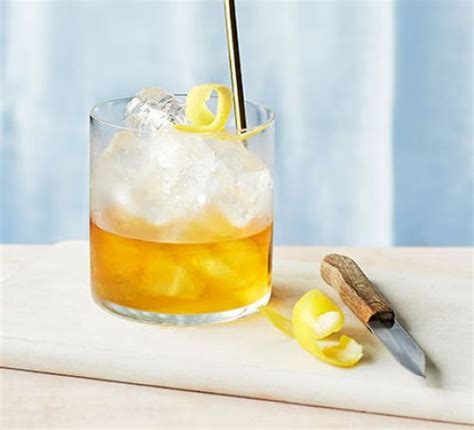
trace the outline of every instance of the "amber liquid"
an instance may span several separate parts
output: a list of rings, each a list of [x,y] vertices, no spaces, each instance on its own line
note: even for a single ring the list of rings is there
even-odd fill
[[[139,310],[170,314],[191,314],[217,312],[239,308],[255,302],[264,297],[270,291],[271,279],[271,253],[272,229],[271,225],[256,234],[238,239],[207,243],[168,243],[147,241],[128,238],[105,231],[91,222],[90,230],[91,248],[91,272],[93,291],[97,299]]]

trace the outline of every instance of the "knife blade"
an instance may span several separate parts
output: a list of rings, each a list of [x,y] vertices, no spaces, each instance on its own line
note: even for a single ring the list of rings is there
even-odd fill
[[[369,328],[391,353],[399,363],[416,375],[423,377],[425,377],[426,369],[426,360],[424,352],[421,349],[411,337],[404,329],[396,319],[391,327],[379,321],[376,320],[368,323]]]
[[[422,350],[397,320],[394,311],[390,305],[353,260],[349,257],[337,254],[329,254],[323,258],[320,269],[322,278],[339,293],[340,297],[349,308],[383,344],[400,364],[418,376],[425,377],[426,369],[426,356]]]

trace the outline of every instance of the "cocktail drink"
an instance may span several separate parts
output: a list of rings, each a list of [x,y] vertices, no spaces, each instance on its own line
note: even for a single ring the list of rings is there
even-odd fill
[[[96,106],[91,112],[91,204],[90,221],[91,277],[94,298],[99,304],[116,313],[137,319],[160,323],[193,324],[227,321],[252,313],[269,300],[271,287],[272,209],[273,115],[267,108],[247,102],[248,130],[241,138],[232,131],[232,118],[224,131],[208,133],[184,132],[175,128],[176,124],[186,124],[185,96],[173,96],[157,88],[142,90],[136,97],[108,102]],[[218,108],[219,99],[213,96],[209,101],[210,111]]]

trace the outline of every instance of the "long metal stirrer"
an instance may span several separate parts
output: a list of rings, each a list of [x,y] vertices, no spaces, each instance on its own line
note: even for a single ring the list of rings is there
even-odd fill
[[[236,13],[234,0],[224,0],[225,20],[227,40],[229,61],[231,81],[236,127],[239,133],[247,128],[245,109],[242,75],[239,50],[238,35]]]

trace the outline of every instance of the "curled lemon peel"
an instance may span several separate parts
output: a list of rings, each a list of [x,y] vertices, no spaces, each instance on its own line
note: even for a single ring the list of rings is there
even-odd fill
[[[308,292],[303,295],[294,306],[292,321],[294,326],[303,327],[310,329],[316,339],[323,339],[328,336],[341,330],[344,324],[344,315],[338,306],[326,295],[322,292],[316,289]]]
[[[186,102],[186,116],[190,124],[188,125],[175,125],[175,128],[181,131],[196,133],[218,133],[223,131],[228,120],[232,107],[232,95],[230,89],[223,84],[203,84],[192,88],[189,92]],[[214,91],[217,93],[217,110],[216,114],[212,113],[208,107],[207,102]]]
[[[208,83],[193,87],[189,92],[186,101],[186,117],[189,124],[178,124],[173,126],[181,132],[207,134],[210,138],[225,140],[234,140],[239,141],[246,140],[269,127],[270,122],[262,124],[248,131],[242,131],[236,134],[229,133],[225,128],[232,109],[232,94],[230,89],[225,85],[213,83]],[[208,107],[207,102],[214,91],[217,95],[217,110],[215,114]]]
[[[269,122],[253,128],[251,130],[247,131],[237,134],[232,134],[227,132],[223,133],[222,134],[217,136],[212,136],[217,139],[228,140],[233,140],[238,141],[247,140],[252,137],[260,133],[266,129],[270,126]]]
[[[273,325],[286,334],[291,337],[293,337],[293,329],[291,320],[287,318],[281,314],[270,307],[266,306],[261,309],[261,313],[271,321]]]
[[[294,306],[291,320],[268,306],[262,308],[261,313],[266,317],[279,329],[289,336],[295,338],[302,348],[314,356],[333,365],[343,367],[353,367],[362,357],[362,346],[353,339],[345,335],[341,335],[339,340],[326,340],[327,337],[340,331],[344,324],[344,315],[338,306],[327,296],[319,290],[311,290],[301,297]]]

